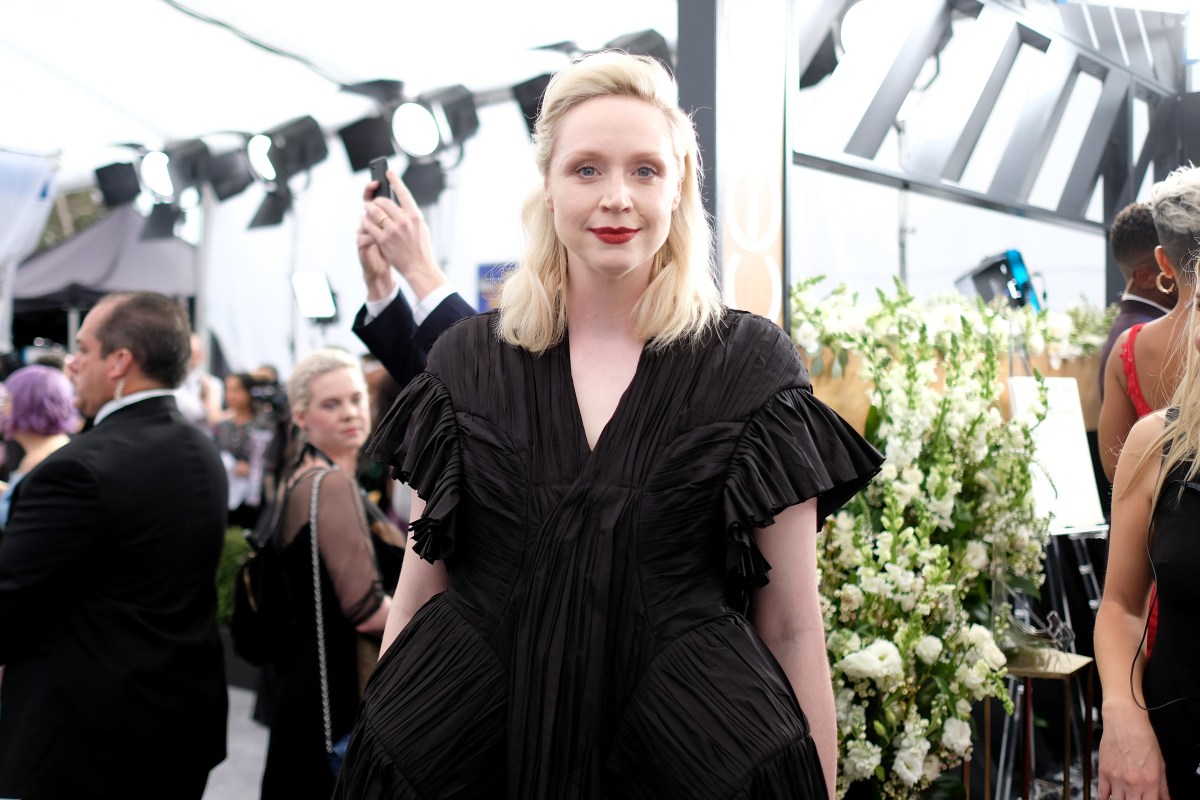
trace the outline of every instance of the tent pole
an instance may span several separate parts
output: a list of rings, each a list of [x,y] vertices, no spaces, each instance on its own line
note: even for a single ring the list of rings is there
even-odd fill
[[[211,374],[212,368],[213,349],[209,337],[209,331],[207,287],[208,263],[210,255],[210,239],[216,202],[213,188],[205,181],[200,188],[201,231],[195,254],[195,263],[193,279],[194,314],[193,329],[202,344],[204,351],[204,370]]]
[[[81,319],[81,310],[76,307],[71,307],[67,309],[67,349],[73,356],[77,351],[77,335],[80,327]]]

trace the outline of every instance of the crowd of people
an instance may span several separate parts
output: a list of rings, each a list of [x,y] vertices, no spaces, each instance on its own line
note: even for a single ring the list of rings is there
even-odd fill
[[[260,709],[271,730],[261,797],[829,798],[836,776],[836,722],[816,580],[818,526],[876,475],[883,457],[815,396],[792,342],[767,320],[723,307],[713,280],[712,234],[701,204],[696,136],[669,75],[655,60],[607,52],[584,58],[552,78],[537,119],[533,150],[542,181],[523,208],[528,249],[504,283],[499,311],[476,315],[439,269],[419,205],[391,171],[391,198],[366,185],[356,243],[368,296],[352,327],[371,353],[366,361],[329,348],[300,359],[283,387],[270,367],[214,379],[178,302],[146,291],[108,296],[86,316],[66,366],[25,366],[6,379],[0,418],[11,451],[0,511],[0,797],[200,798],[212,767],[224,758],[227,700],[213,581],[228,525],[240,526],[279,553],[297,621],[288,645],[264,673]],[[1128,207],[1113,224],[1112,249],[1128,283],[1103,374],[1102,457],[1115,478],[1110,563],[1094,641],[1104,691],[1101,797],[1197,797],[1200,738],[1189,725],[1197,693],[1187,629],[1193,505],[1200,482],[1200,331],[1195,324],[1196,254],[1200,241],[1200,169],[1184,168],[1154,187],[1149,204]],[[412,489],[391,495],[394,476]]]

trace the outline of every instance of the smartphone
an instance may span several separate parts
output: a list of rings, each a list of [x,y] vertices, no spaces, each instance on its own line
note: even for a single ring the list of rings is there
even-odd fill
[[[386,156],[382,156],[374,159],[369,163],[369,167],[371,179],[378,182],[378,185],[374,192],[374,198],[385,197],[394,201],[396,200],[386,175],[388,168],[388,162]]]

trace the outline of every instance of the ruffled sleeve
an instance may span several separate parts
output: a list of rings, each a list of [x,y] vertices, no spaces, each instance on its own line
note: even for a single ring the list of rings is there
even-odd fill
[[[462,465],[459,437],[451,397],[442,382],[430,372],[424,372],[416,376],[405,389],[381,423],[367,450],[368,457],[391,466],[394,477],[413,487],[426,503],[423,516],[411,524],[415,552],[430,563],[453,554],[455,539],[454,511],[459,501]]]
[[[865,487],[879,470],[884,457],[835,412],[814,397],[809,389],[797,387],[776,392],[749,420],[734,451],[724,486],[724,513],[727,535],[726,564],[731,600],[743,600],[750,589],[765,586],[770,565],[758,550],[753,534],[754,529],[769,526],[781,510],[818,497],[818,525]]]

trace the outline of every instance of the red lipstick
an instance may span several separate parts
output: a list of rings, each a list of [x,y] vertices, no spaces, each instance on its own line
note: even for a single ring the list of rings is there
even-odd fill
[[[628,242],[634,238],[639,231],[638,229],[624,228],[599,227],[590,229],[593,234],[606,243],[611,244],[623,244]]]

